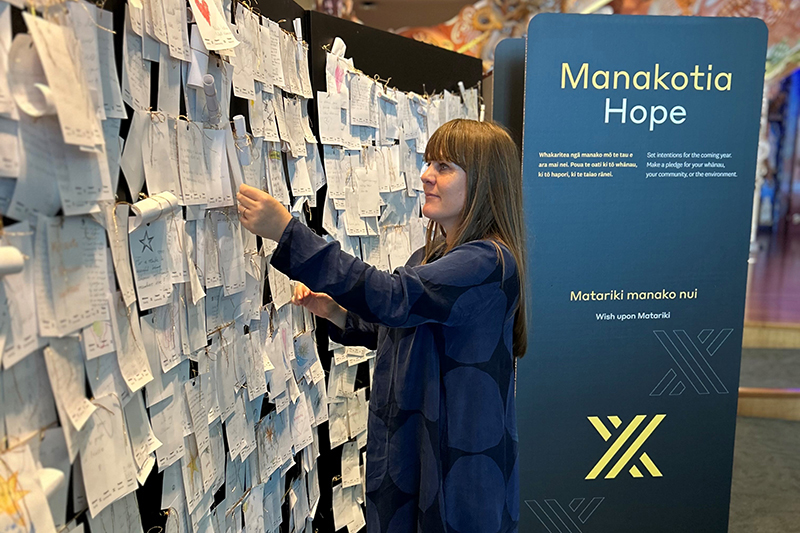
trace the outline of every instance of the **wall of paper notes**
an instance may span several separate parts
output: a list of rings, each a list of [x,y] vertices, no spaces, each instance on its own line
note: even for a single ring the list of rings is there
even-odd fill
[[[168,533],[310,531],[321,501],[331,502],[334,525],[354,533],[365,525],[364,493],[369,382],[355,379],[359,368],[372,370],[374,351],[331,344],[332,357],[320,348],[314,317],[291,304],[292,280],[268,266],[274,244],[249,233],[238,222],[234,195],[241,182],[267,190],[303,222],[339,241],[345,250],[386,271],[401,266],[425,240],[420,177],[427,138],[440,124],[458,117],[478,118],[478,89],[431,95],[404,93],[358,70],[341,47],[327,56],[326,91],[313,93],[309,67],[309,46],[298,23],[292,33],[239,2],[228,0],[130,0],[107,11],[83,0],[49,6],[0,1],[0,211],[5,222],[0,235],[0,489],[0,531],[50,533],[58,531],[144,532],[154,520]],[[319,465],[333,449],[342,459],[335,478],[321,479]],[[26,30],[12,34],[12,10],[17,8]],[[232,105],[246,103],[245,121],[228,115]],[[311,207],[322,213],[322,222],[308,220]]]

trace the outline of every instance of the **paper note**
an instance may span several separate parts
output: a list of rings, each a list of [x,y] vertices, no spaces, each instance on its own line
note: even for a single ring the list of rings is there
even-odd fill
[[[63,431],[59,428],[51,428],[44,431],[38,445],[38,458],[42,467],[59,471],[64,477],[63,482],[57,487],[53,487],[46,479],[44,484],[49,485],[44,491],[49,494],[48,502],[54,524],[58,529],[66,525],[68,495],[70,486],[69,482],[71,470],[71,463],[76,457],[70,455]],[[59,473],[47,472],[51,475],[56,474],[52,477],[60,477]]]
[[[125,304],[129,305],[136,301],[136,295],[130,263],[130,255],[128,235],[128,206],[124,204],[115,205],[111,202],[103,202],[101,207],[113,260],[116,277]]]
[[[174,395],[179,373],[179,369],[165,373],[158,370],[161,369],[158,345],[155,313],[151,313],[141,317],[140,321],[144,345],[150,367],[154,375],[154,379],[146,384],[145,388],[147,401],[147,406],[150,407]]]
[[[124,140],[119,135],[121,124],[121,119],[109,118],[103,122],[103,132],[106,144],[106,155],[111,183],[111,187],[112,191],[116,191],[118,186],[119,178],[121,154],[124,146]]]
[[[34,272],[34,284],[39,332],[40,336],[59,336],[63,334],[59,331],[54,309],[49,264],[49,251],[47,239],[48,232],[47,227],[50,219],[40,215],[37,219],[37,227],[35,239]]]
[[[180,348],[180,339],[178,331],[179,319],[179,305],[178,301],[179,297],[177,293],[173,295],[172,301],[166,305],[155,308],[150,321],[154,330],[157,352],[162,372],[168,372],[184,360]]]
[[[359,196],[355,188],[350,183],[346,183],[344,190],[345,194],[344,202],[345,204],[344,216],[342,219],[348,236],[362,236],[367,235],[366,224],[359,214]]]
[[[355,176],[358,192],[358,214],[362,217],[370,217],[379,216],[380,212],[380,198],[378,184],[378,179],[379,175],[376,169],[364,168],[357,168],[355,171]]]
[[[311,445],[313,441],[312,431],[308,408],[305,395],[301,393],[296,403],[290,405],[289,408],[290,419],[292,419],[291,428],[294,451],[296,453],[307,446]]]
[[[201,378],[195,378],[184,383],[184,388],[191,418],[192,426],[195,437],[195,441],[198,449],[201,453],[207,449],[209,445],[209,438],[208,413],[204,399],[201,393]]]
[[[180,178],[183,195],[183,203],[187,205],[207,204],[207,186],[208,180],[203,138],[203,130],[199,124],[182,121],[177,121],[177,132]]]
[[[180,101],[181,61],[170,56],[168,45],[162,44],[160,48],[159,76],[158,91],[158,102],[157,109],[168,116],[173,117],[177,117],[180,113]]]
[[[60,339],[52,339],[50,345],[44,349],[44,356],[51,385],[56,401],[60,403],[76,430],[80,431],[86,422],[96,409],[95,405],[88,400],[85,395],[85,376],[83,356],[80,347],[80,341],[74,337],[67,337]]]
[[[261,97],[262,110],[260,114],[262,119],[261,132],[261,136],[267,141],[277,142],[280,140],[278,132],[278,127],[275,112],[274,95],[268,92],[262,92]]]
[[[276,414],[275,421],[275,427],[278,440],[278,462],[282,467],[292,460],[292,451],[293,441],[291,431],[291,420],[288,409]]]
[[[32,118],[22,113],[19,123],[19,143],[21,162],[20,172],[6,216],[19,220],[25,220],[34,214],[54,215],[61,206],[58,184],[66,171],[66,165],[63,158],[63,144],[59,137],[57,120],[53,117],[41,117],[34,122]]]
[[[307,156],[305,139],[302,127],[302,104],[300,98],[284,98],[284,112],[285,116],[286,132],[281,129],[281,135],[283,139],[288,141],[291,148],[291,152],[294,157],[303,157]],[[279,127],[281,125],[279,120]]]
[[[162,115],[148,114],[149,118],[146,122],[141,140],[144,172],[150,196],[167,191],[178,197],[182,194],[177,174],[171,163],[172,147],[168,121]],[[169,70],[168,65],[161,70]]]
[[[115,53],[113,35],[111,31],[113,27],[113,13],[101,9],[96,11],[97,15],[97,23],[102,27],[97,29],[99,77],[103,94],[103,105],[106,118],[125,119],[127,115],[123,103],[121,90],[115,62]]]
[[[264,150],[267,158],[267,167],[269,176],[268,180],[269,190],[270,194],[276,198],[279,202],[285,205],[289,204],[290,199],[282,162],[282,158],[278,143],[268,143],[268,147]]]
[[[269,58],[272,65],[273,83],[282,89],[289,90],[284,77],[281,53],[282,42],[282,31],[277,22],[270,20],[266,20],[270,35],[270,43]]]
[[[145,60],[143,56],[143,44],[142,37],[136,34],[131,25],[131,20],[133,16],[133,10],[127,4],[126,22],[123,35],[123,49],[122,92],[123,100],[135,110],[140,111],[148,109],[150,105],[150,83],[151,69],[150,62]]]
[[[314,382],[309,392],[308,400],[312,407],[315,422],[314,425],[315,427],[329,420],[328,399],[325,381],[323,378],[318,381]]]
[[[364,76],[356,74],[351,77],[349,90],[350,104],[350,124],[362,126],[378,126],[372,123],[370,113],[370,102],[374,88],[374,82],[370,79]]]
[[[249,337],[245,337],[246,341],[243,345],[247,366],[246,366],[248,398],[252,401],[256,398],[264,395],[267,391],[267,383],[264,368],[263,358],[260,351],[257,352]]]
[[[136,469],[128,436],[125,427],[124,415],[119,401],[114,395],[106,395],[93,400],[99,407],[87,423],[85,430],[89,436],[80,453],[82,473],[91,517],[97,517],[100,512],[115,501],[134,491],[137,487],[137,482],[135,477]]]
[[[311,183],[307,165],[305,157],[291,157],[287,159],[287,166],[292,189],[292,193],[295,197],[300,196],[311,196],[314,192]]]
[[[190,0],[190,5],[196,22],[204,43],[208,50],[215,50],[230,49],[235,47],[239,44],[226,23],[218,5],[215,1],[209,2],[206,0]]]
[[[357,444],[354,440],[344,444],[342,451],[341,467],[342,475],[342,486],[345,488],[353,486],[360,485],[361,479],[359,464],[359,453]]]
[[[171,298],[173,289],[167,251],[167,222],[163,220],[158,220],[151,223],[143,225],[129,234],[130,251],[133,265],[133,272],[139,301],[141,309],[145,310],[167,304]]]
[[[0,515],[0,530],[11,532],[47,533],[55,533],[56,529],[50,511],[47,498],[41,486],[37,462],[32,453],[30,447],[25,445],[4,453],[0,462],[0,479],[3,483],[4,506]]]
[[[123,405],[131,398],[131,394],[119,369],[117,358],[115,353],[110,353],[85,362],[87,376],[93,396],[98,397],[108,394],[115,394]]]
[[[243,291],[245,287],[244,253],[238,217],[227,212],[215,213],[217,242],[220,258],[227,258],[219,263],[223,281],[224,291],[225,296]]]
[[[271,53],[272,53],[272,35],[269,28],[268,20],[262,16],[260,25],[256,25],[258,32],[259,48],[258,67],[256,70],[256,79],[263,83],[263,90],[271,94],[274,91],[272,87],[275,83]]]
[[[294,36],[285,32],[281,32],[281,57],[285,83],[288,87],[289,92],[298,95],[302,95],[302,89],[298,71],[297,58],[297,42]]]
[[[7,334],[3,359],[3,368],[8,368],[35,350],[39,345],[38,327],[35,303],[34,280],[34,261],[28,258],[22,271],[16,274],[5,275],[2,280],[8,304],[8,312],[10,320],[10,329]],[[28,222],[22,222],[5,227],[2,239],[2,244],[13,246],[29,257],[33,257],[33,230]]]
[[[347,405],[349,426],[349,430],[351,437],[355,437],[367,429],[368,405],[366,399],[366,388],[362,388],[357,391],[352,398],[347,398]]]
[[[136,496],[135,494],[129,494],[124,497],[116,501],[109,507],[100,512],[95,517],[89,516],[89,524],[92,533],[143,533],[142,522]]]
[[[105,237],[101,226],[88,217],[69,217],[61,219],[47,219],[47,250],[55,324],[56,330],[63,336],[107,317],[107,271],[105,247]]]
[[[347,404],[343,401],[332,401],[329,405],[329,434],[331,449],[338,447],[347,441],[349,437],[347,417]]]
[[[203,138],[208,171],[207,198],[207,208],[214,208],[223,207],[232,203],[229,169],[225,144],[225,130],[205,129]]]
[[[182,404],[176,395],[150,407],[150,418],[154,434],[159,441],[163,443],[161,447],[156,450],[156,454],[159,471],[163,471],[183,457],[185,448],[181,418],[181,412]]]
[[[349,131],[349,125],[345,122],[348,114],[344,110],[342,97],[338,93],[322,92],[317,92],[318,119],[320,140],[323,144],[332,145],[343,145],[345,132]]]
[[[20,173],[20,153],[17,122],[12,120],[0,117],[0,177],[18,178]]]
[[[181,465],[187,508],[191,513],[196,508],[203,496],[204,491],[202,477],[200,458],[200,454],[193,433],[185,438],[185,454],[181,461]]]
[[[179,0],[162,0],[167,30],[168,43],[170,54],[173,58],[184,61],[191,61],[189,35],[185,4]]]
[[[100,69],[97,12],[97,6],[88,2],[77,2],[67,5],[75,36],[80,46],[80,66],[87,83],[90,97],[95,113],[100,120],[105,120],[104,94],[101,82],[101,73]]]
[[[300,79],[301,95],[306,98],[313,98],[313,91],[311,86],[309,62],[309,48],[306,42],[299,41],[296,43],[297,55],[297,67]]]
[[[110,315],[107,307],[107,317],[101,320],[97,320],[90,325],[82,329],[81,335],[83,342],[84,353],[87,359],[91,359],[113,352],[116,348],[114,342],[113,333]]]
[[[47,371],[42,351],[36,351],[15,364],[14,366],[3,371],[2,375],[3,383],[3,408],[5,412],[6,431],[9,446],[14,446],[23,441],[35,432],[56,422],[57,418],[53,395],[47,375]]]
[[[91,99],[88,86],[78,67],[80,63],[79,57],[74,59],[70,52],[79,48],[72,28],[49,22],[42,18],[33,16],[25,12],[23,16],[36,45],[58,113],[64,143],[75,145],[92,146],[104,143],[102,133]]]
[[[154,378],[144,348],[143,338],[135,304],[129,307],[125,306],[119,294],[110,296],[114,310],[112,317],[112,327],[116,333],[115,342],[117,349],[116,353],[120,371],[130,391],[134,393]]]
[[[8,57],[7,53],[11,46],[12,38],[11,11],[11,4],[7,3],[0,5],[0,45],[5,52],[4,54],[0,55],[0,114],[13,119],[17,119],[17,112],[13,97],[7,83]],[[24,10],[24,4],[20,3],[17,7]]]
[[[162,445],[161,441],[156,437],[150,423],[141,392],[136,392],[133,397],[124,407],[124,414],[134,457],[137,467],[140,468],[144,465],[149,455],[160,448]]]

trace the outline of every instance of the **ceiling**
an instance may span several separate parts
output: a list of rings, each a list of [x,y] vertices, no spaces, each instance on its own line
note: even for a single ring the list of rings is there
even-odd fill
[[[410,26],[432,26],[446,21],[458,13],[462,7],[474,3],[467,0],[353,0],[355,13],[362,22],[369,26],[384,30],[390,30]]]

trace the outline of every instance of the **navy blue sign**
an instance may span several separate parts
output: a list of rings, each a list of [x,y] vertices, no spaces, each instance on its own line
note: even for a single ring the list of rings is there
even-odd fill
[[[520,441],[521,531],[559,533],[727,532],[751,210],[767,35],[765,24],[755,19],[557,15],[538,15],[530,23],[527,46],[523,168],[529,247],[529,287],[532,300],[529,353],[519,364],[518,411]]]

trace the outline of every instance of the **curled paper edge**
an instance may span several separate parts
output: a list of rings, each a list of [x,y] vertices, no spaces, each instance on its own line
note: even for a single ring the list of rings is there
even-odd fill
[[[167,190],[153,195],[145,199],[135,203],[131,207],[133,216],[129,221],[129,233],[131,233],[144,224],[148,224],[157,221],[163,216],[177,211],[180,207],[177,196]]]
[[[51,90],[46,82],[46,77],[33,41],[30,35],[26,33],[16,35],[9,50],[8,65],[8,83],[14,100],[19,108],[28,115],[35,117],[39,117],[56,114],[56,109]]]
[[[24,268],[25,263],[23,254],[16,248],[12,246],[0,246],[0,276],[11,275],[21,272]]]

